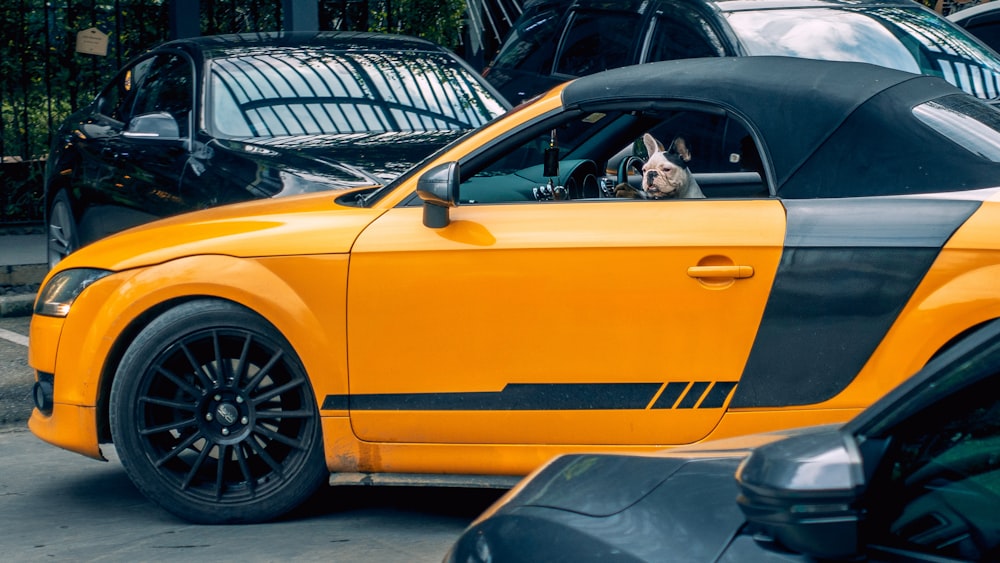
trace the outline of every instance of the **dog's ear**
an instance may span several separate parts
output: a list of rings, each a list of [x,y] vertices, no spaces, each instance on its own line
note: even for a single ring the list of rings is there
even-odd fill
[[[668,152],[678,155],[683,161],[688,162],[691,160],[692,156],[686,144],[685,138],[678,137],[673,140],[670,148]]]
[[[652,157],[655,153],[664,151],[665,149],[662,143],[661,143],[648,133],[643,134],[643,142],[647,152],[647,158]]]

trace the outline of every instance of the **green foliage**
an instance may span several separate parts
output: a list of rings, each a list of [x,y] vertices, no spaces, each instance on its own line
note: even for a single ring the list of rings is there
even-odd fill
[[[0,194],[0,223],[36,222],[43,217],[42,203],[43,199],[42,188],[42,177],[44,166],[42,161],[30,162],[7,162],[0,164]]]
[[[43,0],[18,0],[0,3],[0,26],[9,31],[0,42],[0,151],[5,158],[15,156],[26,160],[42,158],[48,151],[52,129],[69,114],[91,100],[97,88],[108,80],[126,60],[166,38],[167,16],[164,0],[119,0],[115,2],[100,2],[93,0],[54,2]],[[94,27],[109,35],[107,56],[76,53],[76,40],[78,32]]]
[[[454,50],[460,45],[463,20],[466,4],[464,0],[371,0],[368,5],[372,15],[369,31],[394,33],[418,36]]]

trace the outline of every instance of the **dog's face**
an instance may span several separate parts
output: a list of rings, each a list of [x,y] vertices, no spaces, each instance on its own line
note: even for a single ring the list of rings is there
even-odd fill
[[[685,163],[691,158],[685,142],[682,138],[675,139],[671,146],[671,150],[667,151],[661,143],[647,133],[643,138],[649,157],[642,170],[642,187],[649,198],[656,199],[678,197],[681,189],[688,183],[690,174]]]

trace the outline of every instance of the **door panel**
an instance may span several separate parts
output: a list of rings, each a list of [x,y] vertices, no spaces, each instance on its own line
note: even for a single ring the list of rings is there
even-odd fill
[[[461,206],[452,210],[450,226],[432,230],[421,225],[421,208],[395,208],[376,221],[359,237],[352,254],[348,295],[348,322],[351,416],[356,435],[363,440],[459,443],[673,444],[697,441],[716,425],[742,371],[773,280],[784,238],[784,208],[775,200],[614,201]]]

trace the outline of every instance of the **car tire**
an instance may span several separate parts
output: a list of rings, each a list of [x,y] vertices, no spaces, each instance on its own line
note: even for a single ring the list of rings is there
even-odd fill
[[[289,512],[314,493],[328,475],[324,459],[319,414],[312,387],[295,352],[281,333],[257,314],[232,302],[202,299],[178,305],[151,321],[129,345],[117,370],[110,394],[110,425],[116,451],[131,481],[150,499],[177,516],[196,523],[213,524],[262,522]]]
[[[62,189],[56,193],[48,212],[47,255],[48,265],[50,269],[79,247],[79,235],[70,200],[66,191]]]

